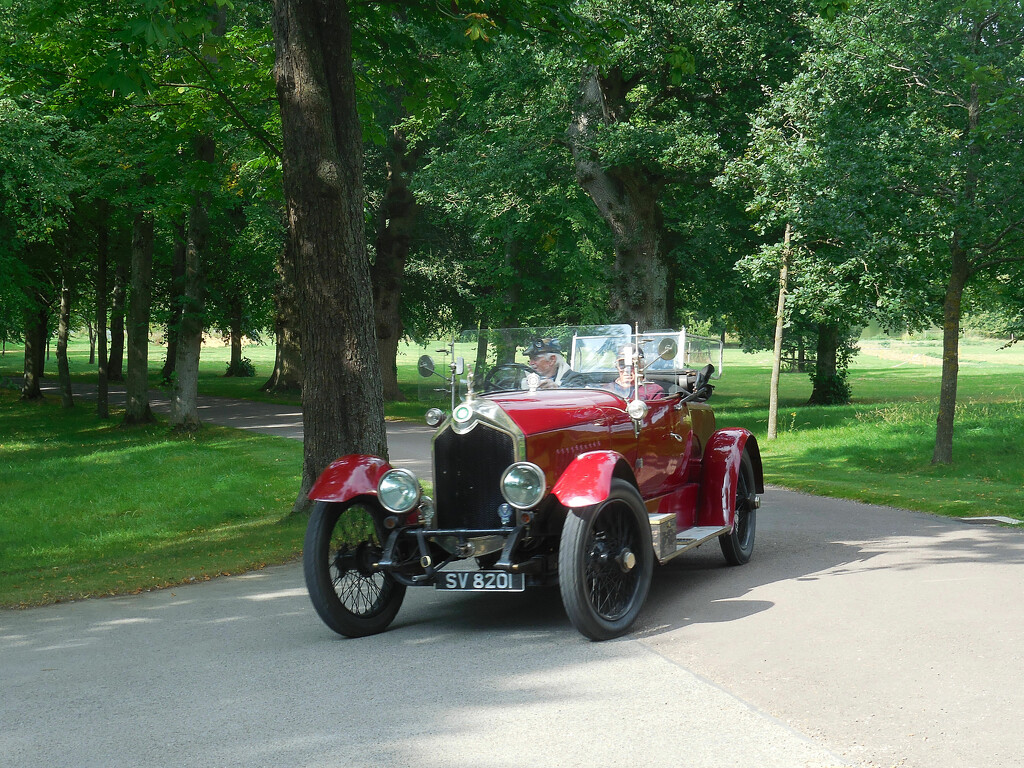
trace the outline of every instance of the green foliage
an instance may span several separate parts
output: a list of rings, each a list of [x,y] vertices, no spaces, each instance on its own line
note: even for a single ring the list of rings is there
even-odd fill
[[[72,206],[72,197],[83,184],[85,180],[67,159],[80,137],[74,133],[66,120],[58,116],[23,108],[13,99],[0,97],[0,252],[12,255],[30,243],[52,243],[55,233],[66,228],[66,219]]]
[[[227,370],[225,375],[237,377],[255,377],[256,371],[254,364],[248,357],[242,357],[234,367],[230,362],[227,365]]]
[[[474,326],[481,320],[496,327],[536,321],[587,320],[601,307],[604,277],[603,255],[595,248],[594,238],[602,238],[592,206],[573,180],[571,160],[561,140],[566,120],[543,83],[543,62],[535,58],[536,49],[498,40],[484,60],[468,57],[450,62],[475,96],[439,124],[437,146],[430,150],[427,163],[412,181],[418,199],[428,208],[424,217],[443,225],[433,230],[441,237],[418,249],[412,263],[414,282],[443,250],[448,250],[450,267],[432,272],[436,277],[457,276],[457,290],[437,293],[456,303],[449,315],[464,327]]]

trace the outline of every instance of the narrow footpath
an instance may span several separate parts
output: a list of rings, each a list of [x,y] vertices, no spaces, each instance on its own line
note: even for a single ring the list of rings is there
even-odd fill
[[[303,440],[303,413],[299,405],[269,403],[200,395],[198,399],[198,407],[201,420],[206,423],[292,439]],[[390,460],[394,466],[408,468],[425,480],[432,481],[432,463],[430,459],[430,440],[433,430],[424,423],[388,421],[386,425]],[[148,395],[153,412],[165,417],[170,414],[170,395],[167,391],[150,389]],[[97,387],[93,385],[84,385],[76,383],[73,389],[75,400],[91,402],[96,399]],[[123,407],[126,398],[123,385],[110,385],[108,397],[111,406]],[[48,378],[40,386],[48,396],[60,396],[59,383]]]

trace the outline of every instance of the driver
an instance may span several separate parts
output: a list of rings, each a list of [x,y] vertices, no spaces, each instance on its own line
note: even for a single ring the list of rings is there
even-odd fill
[[[527,347],[525,351],[529,359],[529,365],[541,378],[540,388],[571,387],[584,387],[586,383],[584,378],[569,367],[561,353],[560,345],[557,338],[536,338]]]
[[[629,344],[620,349],[616,363],[618,374],[617,378],[601,387],[629,400],[633,395],[635,374],[634,369],[634,347]],[[645,382],[638,387],[637,398],[643,400],[652,400],[664,395],[664,390],[659,384],[652,382]],[[637,357],[641,362],[644,358],[642,347],[635,350]]]

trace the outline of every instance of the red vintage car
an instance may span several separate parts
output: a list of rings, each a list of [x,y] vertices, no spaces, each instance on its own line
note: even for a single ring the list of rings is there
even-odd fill
[[[438,428],[433,438],[433,496],[427,496],[415,475],[376,456],[348,455],[329,465],[309,493],[315,504],[305,539],[304,574],[312,601],[322,620],[334,631],[352,637],[380,633],[394,620],[409,586],[452,591],[514,592],[557,583],[570,621],[583,635],[598,641],[627,633],[645,601],[656,565],[716,538],[729,564],[745,564],[752,554],[763,476],[758,444],[750,432],[739,428],[716,428],[714,413],[706,403],[721,365],[721,342],[680,331],[637,333],[624,324],[583,328],[507,329],[467,333],[447,346],[451,359],[438,374],[429,356],[419,360],[423,376],[444,378],[450,390],[449,408],[428,411],[428,423]],[[475,361],[468,373],[461,354]]]

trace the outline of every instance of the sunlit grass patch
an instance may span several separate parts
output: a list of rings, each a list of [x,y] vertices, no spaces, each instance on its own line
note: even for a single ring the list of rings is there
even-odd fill
[[[759,438],[767,483],[819,494],[958,516],[1003,515],[1024,520],[1024,401],[982,402],[968,400],[957,405],[955,460],[952,465],[934,465],[930,462],[934,445],[937,401],[924,399],[915,401],[827,407],[800,407],[780,413],[778,440],[768,442],[763,435],[767,418],[751,420],[741,410],[718,413],[720,425],[736,423],[752,429]]]
[[[191,436],[175,436],[162,424],[127,430],[118,428],[118,416],[101,423],[86,406],[65,411],[55,402],[21,403],[12,392],[0,393],[0,487],[5,510],[0,519],[0,604],[10,606],[157,587],[294,558],[300,548],[305,521],[288,517],[299,483],[302,449],[301,442],[208,426]]]

